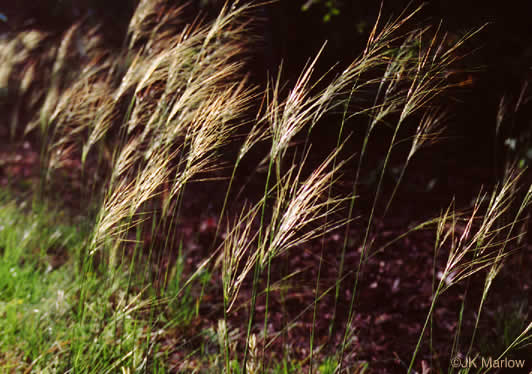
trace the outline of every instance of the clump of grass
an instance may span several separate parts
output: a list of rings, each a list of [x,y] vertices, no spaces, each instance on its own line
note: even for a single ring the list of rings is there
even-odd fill
[[[0,265],[1,278],[0,309],[2,334],[1,338],[0,365],[3,371],[46,372],[60,372],[70,370],[89,371],[96,370],[104,372],[129,368],[137,370],[147,365],[145,358],[152,348],[146,334],[147,321],[143,321],[140,311],[149,307],[150,299],[145,299],[142,290],[127,301],[123,292],[128,278],[124,276],[115,277],[112,282],[94,273],[84,274],[77,272],[79,256],[89,237],[89,231],[60,222],[66,219],[44,206],[22,207],[3,192],[0,201],[0,247],[2,251]],[[78,315],[76,306],[82,293],[85,293],[86,313]]]
[[[9,101],[15,99],[8,117],[10,135],[13,139],[17,131],[21,121],[36,121],[36,113],[44,96],[43,89],[38,87],[35,83],[38,77],[39,65],[39,61],[34,59],[40,48],[49,41],[48,35],[37,31],[31,30],[22,32],[12,39],[4,39],[0,41],[1,45],[0,60],[2,64],[0,71],[0,85],[5,93],[3,101]],[[57,50],[57,46],[52,46],[48,49],[48,53],[42,54],[41,58],[51,64],[53,57]],[[23,118],[23,110],[32,112],[31,118]],[[22,100],[25,96],[27,101]]]
[[[107,170],[95,191],[99,209],[91,231],[76,249],[77,271],[64,265],[57,273],[73,284],[61,297],[69,306],[68,317],[56,323],[63,327],[64,335],[37,339],[31,346],[31,368],[44,368],[52,353],[67,358],[53,370],[88,370],[102,372],[154,369],[163,364],[159,350],[168,349],[174,329],[201,317],[199,305],[206,292],[218,293],[219,304],[213,303],[218,325],[207,327],[216,342],[211,365],[225,372],[268,372],[267,348],[292,329],[300,317],[311,310],[313,315],[306,352],[296,370],[343,372],[349,367],[363,373],[368,364],[352,362],[357,353],[352,325],[360,302],[360,281],[369,258],[379,251],[373,244],[378,216],[385,218],[410,163],[421,147],[436,141],[442,133],[445,113],[434,100],[449,88],[445,73],[459,57],[458,49],[480,29],[449,45],[440,28],[404,29],[419,8],[382,25],[379,17],[363,52],[341,72],[315,77],[316,65],[325,46],[310,61],[292,86],[286,85],[280,72],[261,92],[246,82],[245,65],[247,23],[244,14],[255,5],[224,6],[215,20],[205,26],[196,21],[177,31],[169,31],[180,22],[181,8],[161,12],[165,2],[142,0],[133,16],[123,50],[111,52],[103,47],[96,27],[86,36],[79,31],[89,26],[75,23],[45,58],[52,75],[35,94],[34,111],[25,130],[42,132],[44,178],[49,181],[74,158],[89,171],[95,166]],[[490,287],[519,235],[515,232],[531,200],[530,188],[520,204],[514,205],[520,174],[510,173],[490,197],[480,195],[467,219],[451,205],[439,218],[416,225],[413,231],[433,225],[436,229],[434,260],[445,252],[448,259],[434,288],[430,309],[408,368],[412,371],[437,300],[449,288],[483,270],[488,270],[474,331]],[[205,176],[225,172],[222,154],[236,143],[236,149],[215,234],[224,240],[211,246],[196,264],[183,265],[190,250],[178,234],[187,189],[194,191],[193,182],[206,183]],[[339,250],[339,267],[331,285],[323,286],[324,246],[317,258],[317,278],[308,281],[313,300],[300,307],[295,318],[272,331],[272,307],[291,291],[288,284],[298,272],[278,269],[280,263],[288,263],[293,255],[331,232],[338,233],[345,229]],[[377,128],[387,126],[391,131],[373,196],[362,196],[359,187],[369,147]],[[316,140],[312,133],[329,112],[343,110],[335,147],[313,167],[310,159]],[[254,200],[235,201],[232,193],[242,161],[253,152],[262,153],[254,172],[261,184],[262,195]],[[335,339],[332,325],[341,330],[332,355],[322,354],[317,342],[317,306],[327,295],[332,297],[329,339]],[[23,61],[31,61],[31,52],[17,52],[14,39],[0,57],[8,62],[0,73],[0,84],[6,84],[13,68],[25,71],[21,86],[26,92],[36,74],[32,63],[22,70]],[[363,226],[358,264],[348,271],[345,267],[351,228],[358,223],[354,211],[361,198],[371,199],[369,214]],[[384,192],[384,177],[400,142],[409,144],[397,181],[387,196]],[[364,118],[366,125],[360,150],[348,150],[347,122],[353,118]],[[15,228],[5,231],[6,257],[18,259],[16,244],[19,235]],[[350,194],[337,194],[336,187],[346,169],[354,175]],[[17,323],[18,294],[12,294],[5,307],[13,323]],[[337,315],[341,294],[350,294],[346,315]],[[43,34],[33,34],[30,51],[46,39]],[[13,108],[12,135],[17,131],[19,107]],[[527,340],[528,327],[507,349]],[[11,331],[8,344],[23,352]],[[194,366],[189,356],[180,368]],[[412,121],[415,125],[407,138],[403,136]],[[28,271],[24,283],[35,284]],[[80,62],[78,71],[72,71],[72,61]],[[345,278],[353,278],[351,287],[345,288]],[[284,363],[294,361],[285,351]],[[462,234],[456,234],[461,223],[465,224]],[[148,234],[160,242],[147,241]]]
[[[475,202],[472,212],[468,218],[457,217],[456,212],[450,208],[439,219],[435,248],[435,257],[437,257],[445,244],[449,241],[450,249],[445,268],[438,274],[440,279],[435,289],[428,315],[409,366],[409,372],[411,371],[426,328],[438,299],[446,290],[482,270],[488,268],[481,300],[478,310],[475,327],[468,351],[470,353],[474,342],[476,330],[482,309],[491,285],[503,265],[505,258],[512,253],[507,247],[523,233],[516,233],[517,223],[522,219],[522,215],[530,206],[532,189],[528,189],[510,223],[501,222],[501,217],[509,211],[516,195],[514,190],[517,186],[521,173],[514,172],[507,175],[501,186],[494,191],[489,199],[481,194]],[[465,225],[460,236],[456,237],[456,229],[458,222],[463,220]],[[484,213],[480,213],[481,205],[486,199],[488,202]]]

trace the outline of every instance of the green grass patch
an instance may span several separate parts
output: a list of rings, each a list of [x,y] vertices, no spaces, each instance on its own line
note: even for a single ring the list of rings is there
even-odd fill
[[[148,351],[154,348],[149,338],[150,334],[149,309],[150,301],[141,290],[137,295],[127,295],[128,273],[120,268],[112,274],[105,274],[98,271],[81,271],[80,266],[80,254],[89,237],[89,232],[80,230],[78,226],[60,224],[64,217],[44,206],[22,207],[4,194],[0,201],[0,247],[2,251],[0,266],[0,362],[2,371],[63,372],[73,369],[77,372],[116,372],[121,369],[136,370],[159,365],[156,356],[148,363],[146,359]]]

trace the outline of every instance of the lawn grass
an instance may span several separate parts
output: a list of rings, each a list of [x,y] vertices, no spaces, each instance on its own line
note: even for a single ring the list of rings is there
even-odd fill
[[[110,278],[98,271],[80,272],[81,249],[88,244],[89,230],[83,229],[83,225],[67,225],[60,223],[66,219],[45,206],[24,207],[3,193],[0,212],[0,246],[2,250],[1,272],[2,276],[1,293],[1,371],[6,372],[65,372],[71,370],[78,372],[115,372],[122,368],[132,367],[137,368],[146,365],[145,358],[150,346],[146,331],[150,320],[137,311],[149,306],[151,298],[142,291],[128,300],[124,292],[128,284],[127,272],[117,272]],[[150,365],[161,365],[156,358]]]
[[[121,50],[107,50],[96,28],[77,22],[55,43],[46,35],[26,33],[5,42],[2,77],[14,74],[20,78],[9,119],[11,136],[27,132],[40,140],[40,186],[32,207],[25,207],[6,194],[0,203],[1,293],[2,308],[1,367],[5,371],[48,372],[91,372],[360,373],[381,368],[364,358],[365,345],[358,338],[357,324],[366,300],[360,296],[372,289],[370,265],[373,257],[391,255],[390,248],[405,237],[431,229],[432,262],[427,270],[432,284],[414,340],[395,358],[404,371],[420,370],[428,365],[439,372],[453,371],[448,362],[428,361],[427,357],[474,355],[484,334],[479,328],[491,287],[507,259],[526,247],[526,227],[532,195],[523,167],[510,164],[502,181],[463,209],[452,202],[432,219],[411,222],[404,230],[382,244],[379,225],[392,215],[392,205],[410,164],[421,150],[439,139],[444,130],[445,113],[436,100],[453,87],[445,80],[447,70],[459,59],[461,46],[481,30],[472,31],[450,45],[442,30],[407,26],[418,8],[387,22],[377,20],[364,51],[342,71],[314,76],[322,50],[310,59],[295,83],[285,82],[281,71],[260,89],[246,80],[247,13],[254,5],[226,6],[211,24],[185,24],[180,31],[169,31],[179,20],[179,9],[167,9],[163,16],[157,2],[141,1],[130,23],[128,41]],[[434,317],[440,300],[452,290],[478,280],[485,276],[484,284],[469,291],[479,293],[479,304],[472,308],[463,298],[461,309],[475,309],[472,335],[460,343],[460,331],[466,324],[461,313],[442,353]],[[79,196],[87,197],[96,208],[77,223],[41,204],[63,174],[76,175]],[[530,341],[530,326],[522,319],[493,354],[502,356]],[[340,113],[333,147],[326,150],[314,133],[332,113]],[[380,166],[364,189],[369,151],[376,137],[385,144]],[[46,66],[45,72],[37,84],[37,66]],[[30,106],[22,115],[23,96],[29,97]],[[393,183],[385,181],[392,166],[396,177]],[[368,209],[357,210],[362,198]],[[46,55],[36,53],[49,43]],[[354,118],[361,128],[349,127]]]

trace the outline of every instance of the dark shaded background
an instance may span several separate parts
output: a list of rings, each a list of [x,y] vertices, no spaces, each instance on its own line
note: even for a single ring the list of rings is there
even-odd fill
[[[411,23],[411,27],[440,24],[454,38],[488,23],[487,27],[464,47],[464,51],[471,52],[460,61],[453,79],[470,80],[468,84],[449,93],[441,102],[450,113],[444,142],[423,157],[425,164],[419,165],[419,169],[428,174],[423,183],[435,177],[441,193],[460,187],[475,192],[478,184],[492,183],[500,178],[504,163],[513,158],[520,159],[530,165],[532,160],[532,132],[530,91],[526,86],[532,75],[532,24],[529,10],[525,2],[447,1],[426,1],[424,8]],[[268,73],[275,74],[282,60],[284,78],[294,82],[309,58],[315,55],[326,39],[327,47],[319,63],[317,75],[324,72],[333,64],[346,65],[361,52],[381,7],[379,1],[332,1],[339,12],[324,23],[324,17],[330,10],[325,0],[317,1],[307,11],[302,11],[303,0],[281,0],[255,9],[253,14],[258,20],[253,27],[258,37],[251,59],[251,68],[255,81],[265,83]],[[0,10],[8,19],[7,23],[0,21],[0,32],[14,31],[26,28],[38,28],[60,33],[76,19],[87,17],[95,21],[102,21],[109,43],[119,46],[124,42],[128,21],[138,1],[132,0],[115,1],[95,0],[8,1],[0,5]],[[187,16],[191,21],[200,10],[205,18],[214,17],[223,2],[218,0],[191,1]],[[422,3],[396,0],[382,2],[382,22],[397,17],[408,6],[410,11]],[[498,138],[494,134],[500,100],[506,95],[507,110]],[[333,138],[337,132],[326,126],[320,126],[316,135],[326,139],[329,133]],[[513,151],[504,145],[507,138],[517,139],[517,148]],[[170,4],[181,5],[183,1],[169,0]]]

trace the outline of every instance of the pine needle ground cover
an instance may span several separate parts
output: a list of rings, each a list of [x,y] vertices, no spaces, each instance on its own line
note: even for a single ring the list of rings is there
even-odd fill
[[[254,4],[225,5],[211,22],[183,21],[184,7],[175,8],[163,1],[140,1],[129,23],[126,40],[121,48],[109,48],[99,26],[83,19],[59,36],[32,29],[10,34],[0,41],[0,82],[4,112],[2,132],[0,221],[2,342],[0,352],[1,370],[19,372],[336,373],[377,372],[454,372],[456,361],[480,356],[501,364],[532,365],[530,350],[529,288],[530,238],[528,231],[532,190],[526,165],[509,162],[497,183],[479,188],[466,205],[451,198],[428,215],[416,216],[416,195],[430,194],[432,182],[412,180],[411,167],[419,169],[416,159],[434,152],[432,146],[445,135],[446,112],[440,98],[463,84],[449,81],[449,70],[459,61],[466,43],[483,31],[477,29],[451,42],[439,27],[414,27],[412,20],[418,9],[411,9],[392,19],[377,19],[362,53],[343,67],[319,75],[316,68],[327,45],[312,56],[295,81],[285,80],[282,67],[261,86],[253,83],[248,74]],[[405,185],[419,190],[408,195]]]

